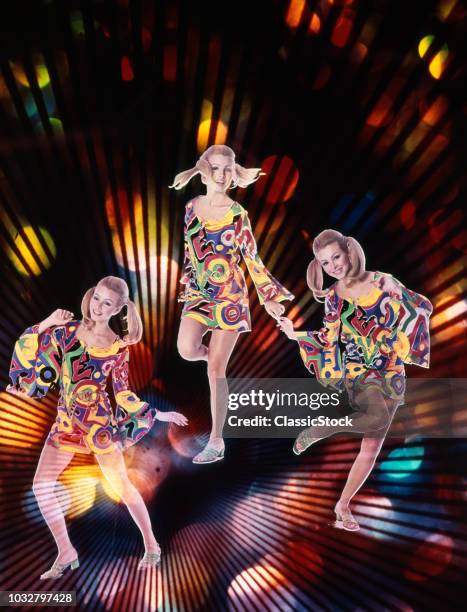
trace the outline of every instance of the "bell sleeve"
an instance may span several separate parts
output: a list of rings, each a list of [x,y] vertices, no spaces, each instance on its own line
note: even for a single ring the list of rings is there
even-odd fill
[[[270,299],[276,302],[294,299],[294,295],[278,282],[266,268],[259,255],[248,215],[246,210],[242,209],[241,215],[236,225],[236,241],[256,288],[261,306]]]
[[[192,266],[190,256],[188,244],[187,233],[186,216],[185,214],[184,233],[184,258],[181,278],[180,279],[180,284],[179,301],[184,301],[187,287],[189,284],[192,270]]]
[[[430,354],[430,346],[429,319],[433,311],[433,307],[431,303],[426,297],[407,288],[399,281],[393,277],[396,282],[400,285],[401,293],[401,298],[396,300],[400,303],[399,312],[396,325],[397,329],[397,335],[394,347],[398,355],[404,363],[429,368]]]
[[[339,345],[339,336],[341,324],[340,315],[329,294],[325,301],[325,316],[323,320],[323,327],[317,331],[297,331],[295,335],[300,351],[300,355],[308,371],[315,376],[323,386],[329,386],[341,391],[343,390],[343,370],[342,357]]]
[[[9,372],[10,385],[6,387],[8,391],[25,394],[33,398],[43,398],[49,391],[57,388],[60,377],[63,353],[60,343],[60,328],[56,328],[39,333],[39,325],[33,325],[25,330],[15,344]]]
[[[179,282],[180,286],[177,302],[186,302],[192,296],[193,292],[197,290],[196,274],[190,252],[188,236],[188,226],[192,211],[192,205],[190,201],[186,206],[184,222],[184,258],[181,277]]]
[[[124,449],[128,448],[137,442],[150,431],[156,419],[157,409],[151,406],[146,402],[140,400],[134,392],[129,389],[129,350],[127,346],[112,370],[112,381],[113,389],[116,405],[116,418],[118,431],[121,443]]]

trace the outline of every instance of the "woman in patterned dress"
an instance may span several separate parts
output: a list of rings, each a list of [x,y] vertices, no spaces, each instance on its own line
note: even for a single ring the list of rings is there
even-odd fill
[[[301,356],[307,368],[324,385],[347,390],[351,405],[359,410],[351,415],[352,425],[347,427],[311,427],[301,432],[294,443],[294,453],[300,454],[317,441],[335,433],[346,431],[364,434],[360,451],[351,469],[345,486],[335,507],[336,519],[334,526],[351,531],[360,529],[349,509],[350,501],[367,479],[375,463],[397,407],[404,403],[405,381],[404,363],[429,367],[429,319],[433,306],[425,297],[408,289],[390,275],[366,270],[364,252],[356,240],[333,230],[324,230],[313,242],[314,258],[310,264],[307,273],[308,284],[316,299],[324,298],[325,309],[324,328],[317,332],[294,332],[292,321],[282,316],[279,325],[288,337],[298,342]],[[323,270],[337,282],[323,291]],[[342,356],[339,345],[339,340],[346,347]]]
[[[185,243],[184,271],[181,282],[184,286],[179,298],[184,304],[178,338],[178,349],[181,356],[188,360],[206,360],[211,396],[212,431],[207,446],[192,460],[196,463],[210,463],[222,459],[224,455],[224,444],[222,432],[227,410],[224,400],[226,389],[225,377],[227,366],[239,333],[251,331],[248,295],[245,278],[238,264],[242,255],[256,288],[260,302],[269,314],[277,319],[285,311],[281,301],[293,299],[293,295],[282,286],[267,270],[259,256],[247,212],[243,207],[225,194],[228,189],[236,186],[245,187],[257,180],[261,173],[259,168],[246,169],[235,162],[235,154],[228,146],[215,145],[210,147],[202,154],[195,167],[179,174],[175,178],[173,187],[180,189],[199,173],[202,181],[206,186],[206,195],[195,198],[186,204],[184,233]],[[207,332],[211,332],[209,347],[202,343],[203,337]]]
[[[177,412],[162,412],[141,400],[128,388],[129,345],[138,342],[142,335],[142,322],[135,305],[129,298],[127,285],[122,279],[110,276],[103,279],[94,287],[88,290],[82,300],[83,321],[73,320],[73,314],[66,310],[58,309],[42,322],[26,329],[16,343],[10,367],[10,384],[7,391],[41,399],[49,390],[60,389],[57,416],[44,445],[35,474],[33,488],[40,510],[57,544],[58,555],[51,569],[41,575],[41,579],[59,578],[69,566],[72,570],[79,566],[77,552],[70,541],[62,509],[54,493],[55,483],[76,453],[93,454],[110,485],[125,503],[143,537],[146,552],[137,569],[145,569],[157,565],[160,559],[160,548],[153,533],[149,515],[141,495],[128,478],[122,452],[142,438],[151,428],[155,420],[174,422],[179,425],[186,425],[187,419]],[[123,307],[127,308],[128,333],[123,341],[109,327],[110,318],[120,313]],[[107,383],[111,379],[116,407],[114,412],[106,390]]]

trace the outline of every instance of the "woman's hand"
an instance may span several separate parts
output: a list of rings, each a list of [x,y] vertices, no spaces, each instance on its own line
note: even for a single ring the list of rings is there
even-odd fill
[[[39,333],[41,333],[47,329],[53,326],[63,325],[68,322],[74,318],[74,314],[70,311],[63,309],[57,309],[48,317],[41,322],[39,326]]]
[[[292,321],[286,317],[280,317],[278,325],[282,331],[286,334],[289,339],[294,340],[296,339],[295,333]]]
[[[389,275],[385,274],[380,274],[380,275],[375,277],[375,278],[372,282],[372,284],[382,291],[390,294],[394,297],[398,299],[402,299],[402,288],[400,284],[394,278]]]
[[[284,313],[285,309],[283,305],[279,303],[272,300],[269,300],[265,301],[264,306],[269,315],[278,320],[280,316]]]
[[[164,422],[172,422],[180,426],[185,426],[188,424],[188,420],[183,414],[173,411],[165,412],[157,411],[156,416],[156,420]]]

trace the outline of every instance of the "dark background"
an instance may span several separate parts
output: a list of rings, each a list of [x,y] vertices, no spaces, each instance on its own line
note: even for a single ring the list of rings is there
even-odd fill
[[[190,417],[189,433],[158,427],[126,457],[130,474],[147,499],[164,554],[162,569],[153,576],[139,577],[134,568],[143,548],[125,509],[108,499],[92,461],[78,456],[64,485],[73,540],[80,552],[81,568],[56,586],[75,589],[85,609],[152,608],[176,609],[426,609],[459,605],[464,564],[465,440],[389,439],[373,475],[355,499],[355,513],[363,529],[355,535],[326,526],[360,442],[355,438],[331,438],[300,459],[291,455],[291,440],[227,440],[226,461],[210,466],[192,466],[191,457],[204,445],[209,425],[209,400],[205,365],[183,362],[175,350],[181,306],[176,300],[183,255],[183,205],[203,188],[197,177],[181,192],[168,189],[176,173],[192,167],[205,146],[221,141],[235,149],[238,163],[267,171],[256,185],[232,193],[248,209],[262,258],[271,272],[297,297],[288,310],[297,327],[318,329],[323,313],[304,283],[314,235],[330,226],[361,241],[370,270],[384,270],[433,301],[431,369],[407,368],[408,376],[465,377],[466,326],[465,235],[466,3],[459,1],[351,1],[345,0],[246,2],[61,1],[11,2],[2,7],[0,59],[0,238],[2,246],[1,380],[5,386],[13,343],[24,328],[62,306],[78,313],[82,294],[108,273],[126,278],[145,325],[144,341],[132,352],[132,384],[139,395],[165,409],[178,409]],[[0,394],[3,589],[39,589],[36,577],[53,558],[53,546],[29,491],[38,455],[55,412],[54,397],[37,404]],[[253,332],[241,336],[230,364],[229,376],[265,377],[306,375],[295,345],[280,334],[261,306],[250,280]],[[434,36],[423,58],[419,54],[420,40]],[[437,53],[444,58],[436,72]]]

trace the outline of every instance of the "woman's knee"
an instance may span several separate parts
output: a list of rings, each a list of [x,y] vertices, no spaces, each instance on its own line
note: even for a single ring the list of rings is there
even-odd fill
[[[54,490],[55,485],[57,480],[51,480],[38,475],[34,477],[33,482],[32,489],[34,494],[36,498],[42,495],[47,494]]]
[[[195,345],[194,343],[187,340],[179,337],[177,343],[177,349],[181,357],[186,360],[195,360],[198,356],[199,349]]]
[[[373,436],[365,436],[362,442],[361,447],[360,454],[370,457],[376,457],[380,451],[382,446],[384,442],[384,437],[375,435]]]
[[[136,504],[140,501],[141,497],[138,491],[134,485],[128,480],[122,483],[122,488],[120,494],[121,499],[123,500],[125,504],[130,505]]]
[[[208,361],[208,377],[214,380],[220,378],[225,378],[226,370],[226,366],[223,360],[214,358],[210,358]]]
[[[371,430],[378,430],[388,425],[391,417],[388,410],[386,403],[382,395],[376,390],[371,389],[366,392],[358,396],[357,404],[362,407],[367,417]]]
[[[104,469],[104,475],[116,495],[121,498],[124,503],[132,503],[138,495],[138,491],[137,490],[129,479],[127,474],[117,469]]]
[[[390,417],[388,413],[380,412],[382,413],[372,415],[369,420],[369,426],[368,431],[378,431],[383,429],[387,427],[390,421]]]

